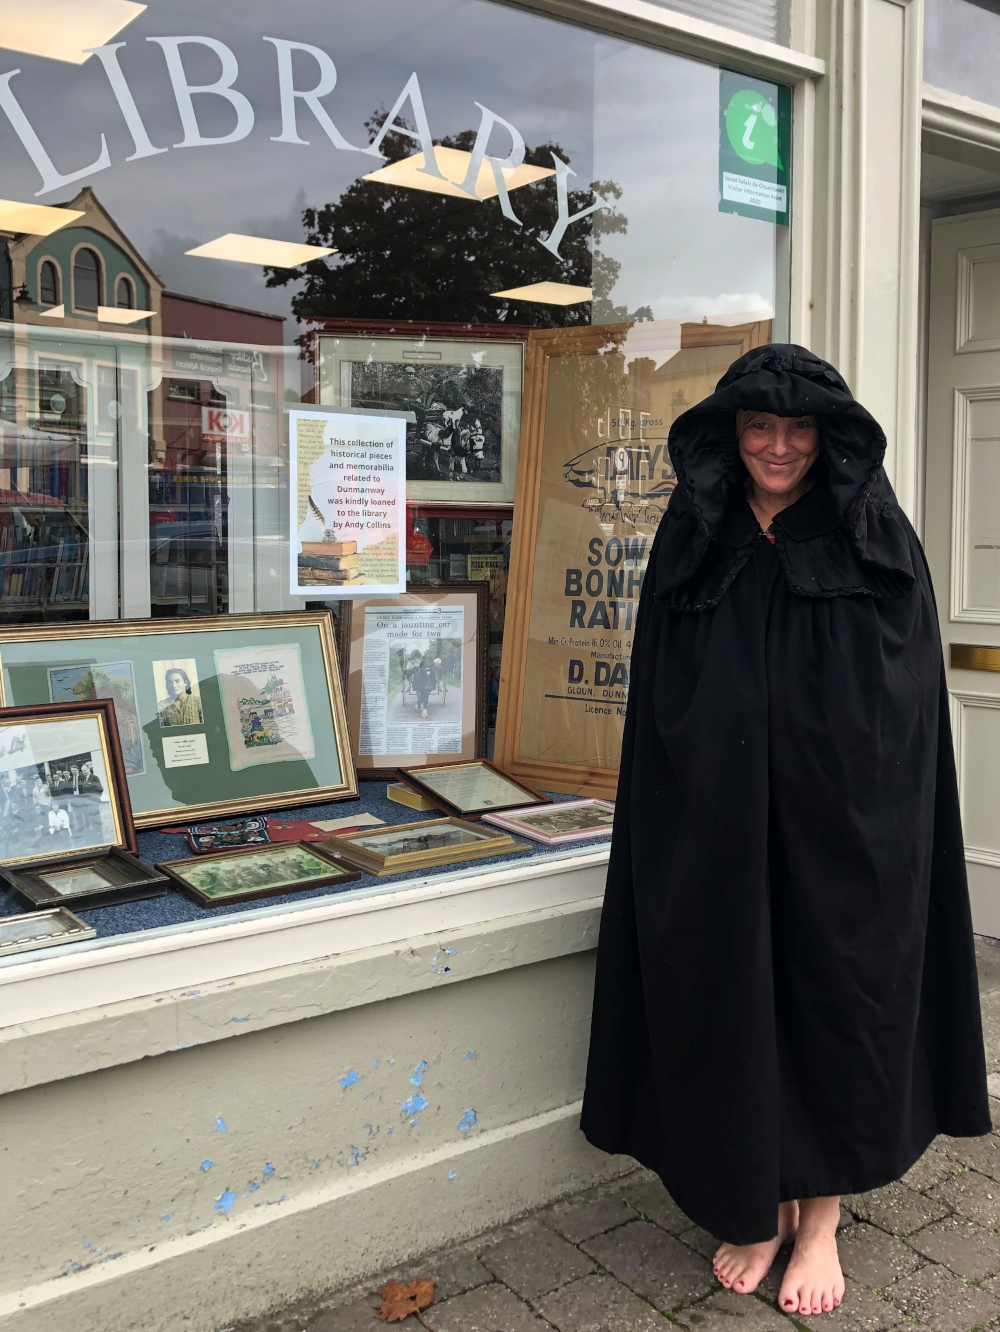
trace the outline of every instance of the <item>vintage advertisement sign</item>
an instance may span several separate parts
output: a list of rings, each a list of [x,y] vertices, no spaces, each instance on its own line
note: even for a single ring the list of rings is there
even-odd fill
[[[406,590],[406,456],[406,421],[404,415],[352,414],[348,412],[293,410],[288,412],[290,427],[290,496],[293,557],[291,564],[291,594],[316,595],[319,588],[325,596],[392,595]]]
[[[791,133],[791,93],[788,87],[722,69],[720,73],[719,134],[719,210],[786,226],[789,221],[789,204]]]
[[[496,747],[497,765],[541,788],[573,794],[615,794],[637,608],[653,540],[676,482],[666,445],[671,420],[709,394],[732,360],[765,336],[766,323],[733,327],[686,325],[664,332],[658,345],[655,326],[612,326],[533,332],[529,343],[528,438],[522,440],[522,467],[508,595]]]

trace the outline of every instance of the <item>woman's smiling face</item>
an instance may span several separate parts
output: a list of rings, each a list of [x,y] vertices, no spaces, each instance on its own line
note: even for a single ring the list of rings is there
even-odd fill
[[[819,441],[815,418],[811,415],[788,417],[763,412],[755,414],[740,436],[739,445],[741,457],[758,491],[774,495],[785,495],[799,487],[818,456]]]

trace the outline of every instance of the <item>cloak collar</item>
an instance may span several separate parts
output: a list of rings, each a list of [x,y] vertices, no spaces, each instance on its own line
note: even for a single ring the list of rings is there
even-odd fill
[[[875,419],[854,399],[838,371],[801,346],[776,344],[754,349],[732,364],[711,396],[676,419],[670,430],[668,448],[678,481],[658,535],[654,573],[655,595],[677,610],[704,611],[718,605],[762,535],[744,494],[746,475],[736,441],[736,412],[743,408],[788,416],[809,414],[816,416],[820,439],[817,482],[800,501],[778,514],[774,522],[776,545],[789,588],[800,596],[825,597],[849,595],[894,596],[906,594],[915,583],[906,523],[881,464],[887,442]]]

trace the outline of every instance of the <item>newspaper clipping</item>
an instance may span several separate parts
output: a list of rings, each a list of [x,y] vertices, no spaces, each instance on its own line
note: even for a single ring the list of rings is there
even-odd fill
[[[364,755],[414,755],[461,753],[462,744],[462,654],[465,635],[464,608],[367,608],[363,652],[361,716],[359,752]]]

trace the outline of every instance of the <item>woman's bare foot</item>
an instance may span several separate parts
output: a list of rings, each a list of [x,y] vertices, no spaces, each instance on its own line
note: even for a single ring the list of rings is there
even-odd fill
[[[716,1252],[713,1259],[714,1271],[721,1284],[726,1288],[742,1294],[754,1291],[769,1269],[780,1247],[795,1236],[798,1222],[798,1204],[795,1201],[779,1204],[778,1233],[773,1239],[762,1243],[740,1246],[723,1243]]]
[[[843,1299],[845,1285],[837,1251],[836,1234],[839,1217],[839,1197],[823,1197],[799,1201],[799,1221],[794,1248],[780,1288],[778,1307],[784,1313],[814,1314],[835,1309]]]

